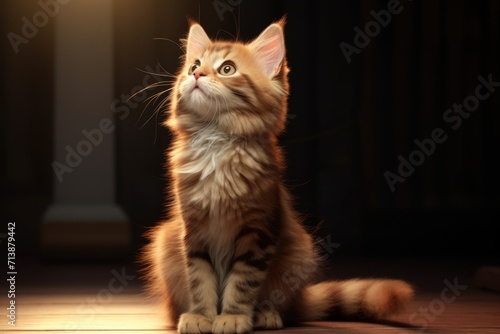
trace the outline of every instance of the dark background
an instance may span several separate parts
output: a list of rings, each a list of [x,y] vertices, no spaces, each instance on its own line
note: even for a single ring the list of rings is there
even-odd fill
[[[328,238],[337,245],[335,256],[433,257],[489,259],[499,255],[499,236],[495,229],[499,222],[500,200],[500,168],[497,157],[500,143],[500,92],[494,91],[455,131],[442,120],[445,111],[475,93],[479,75],[500,82],[500,2],[493,0],[401,1],[402,10],[347,63],[339,45],[343,42],[354,45],[355,27],[362,29],[374,19],[370,11],[386,10],[388,1],[268,1],[244,0],[220,18],[212,1],[198,0],[115,0],[114,5],[115,97],[128,94],[143,81],[146,66],[155,69],[158,62],[167,72],[176,73],[181,51],[175,43],[188,31],[187,17],[198,19],[211,37],[252,39],[272,22],[287,14],[286,40],[291,89],[288,130],[281,138],[288,164],[286,179],[308,226],[317,228],[317,239]],[[54,23],[52,19],[16,56],[6,36],[8,32],[20,30],[21,18],[39,10],[37,1],[1,0],[0,5],[0,79],[1,233],[7,233],[7,221],[17,221],[18,253],[35,259],[39,258],[39,230],[42,215],[51,202],[53,189],[52,152],[54,101]],[[155,106],[144,103],[134,108],[126,119],[117,121],[117,198],[132,222],[134,233],[133,255],[145,241],[140,235],[163,216],[166,183],[163,153],[169,144],[169,131],[160,125],[165,115],[155,115]],[[403,183],[397,183],[393,193],[383,176],[386,171],[397,173],[400,155],[407,159],[417,147],[414,141],[429,138],[433,129],[440,127],[448,136]],[[153,88],[147,94],[152,96],[162,90]]]

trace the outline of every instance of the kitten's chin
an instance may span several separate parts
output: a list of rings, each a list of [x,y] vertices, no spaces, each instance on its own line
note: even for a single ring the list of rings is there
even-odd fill
[[[190,113],[196,114],[202,117],[206,117],[208,113],[213,112],[213,99],[210,99],[203,91],[197,88],[190,92],[182,102],[186,111]]]
[[[205,93],[198,89],[192,91],[189,96],[186,100],[187,107],[191,110],[195,109],[195,110],[200,108],[204,109],[208,107],[210,103],[210,99],[207,97]]]

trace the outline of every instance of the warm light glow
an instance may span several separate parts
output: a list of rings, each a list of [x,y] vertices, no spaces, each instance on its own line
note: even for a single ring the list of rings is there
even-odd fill
[[[111,330],[163,330],[164,326],[161,322],[161,317],[154,303],[142,295],[140,291],[128,293],[114,293],[107,287],[100,290],[87,293],[61,293],[61,291],[55,291],[51,294],[28,294],[20,295],[17,299],[17,315],[16,330],[44,330],[59,331],[70,333],[74,331],[100,330],[104,331]],[[7,329],[2,321],[0,329]]]

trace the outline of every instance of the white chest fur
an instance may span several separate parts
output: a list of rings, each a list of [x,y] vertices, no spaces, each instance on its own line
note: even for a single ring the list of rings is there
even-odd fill
[[[216,172],[217,168],[224,157],[233,150],[235,149],[235,139],[228,136],[220,132],[210,129],[205,129],[200,131],[192,137],[188,144],[184,147],[181,153],[184,162],[174,171],[179,174],[200,174],[200,181],[203,181],[208,176]]]
[[[189,195],[184,198],[193,204],[200,205],[204,208],[210,207],[215,214],[226,206],[231,206],[249,194],[252,190],[252,186],[263,170],[263,165],[269,162],[258,143],[247,141],[241,138],[235,138],[210,129],[206,129],[193,136],[187,144],[176,152],[175,157],[179,161],[174,171],[181,179],[186,178],[197,180],[194,185],[191,181],[188,191]]]

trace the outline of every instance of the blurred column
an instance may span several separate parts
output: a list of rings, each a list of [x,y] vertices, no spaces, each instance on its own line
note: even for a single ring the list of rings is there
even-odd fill
[[[72,0],[60,8],[56,16],[55,71],[54,161],[52,165],[54,180],[54,201],[44,215],[41,231],[41,246],[46,258],[115,258],[123,256],[130,251],[131,239],[130,225],[124,211],[115,203],[115,125],[110,106],[114,99],[113,78],[113,43],[112,0]]]

